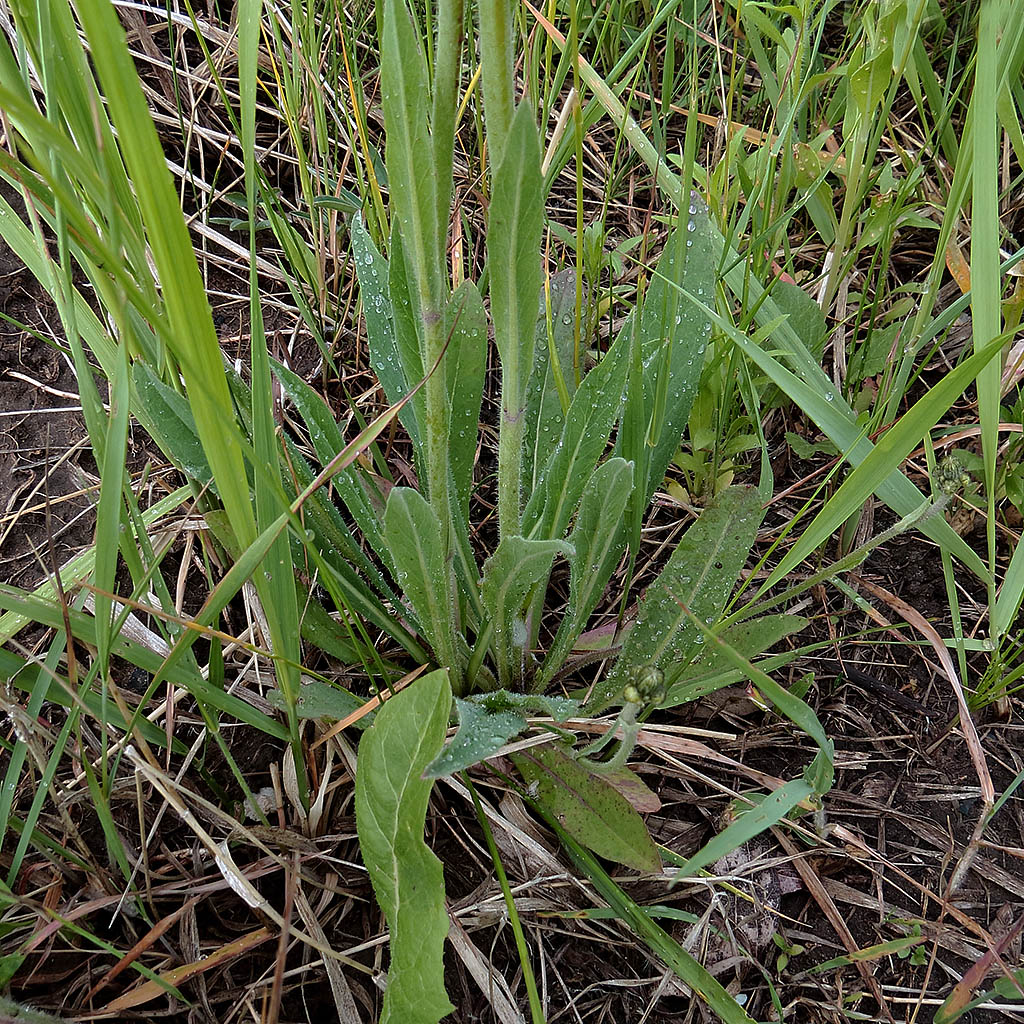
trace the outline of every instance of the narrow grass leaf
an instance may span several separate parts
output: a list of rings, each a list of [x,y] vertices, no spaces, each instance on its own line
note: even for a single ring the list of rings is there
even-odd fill
[[[733,666],[715,645],[705,645],[704,656],[685,670],[670,687],[666,698],[659,703],[660,708],[672,707],[704,696],[736,681],[743,677],[742,670]],[[758,618],[737,623],[722,630],[721,637],[727,645],[747,660],[753,659],[778,643],[786,637],[802,631],[809,624],[809,620],[801,616],[784,613],[764,615]]]
[[[433,781],[422,778],[424,770],[441,749],[448,723],[451,695],[446,672],[438,670],[423,677],[383,704],[359,743],[355,799],[356,821],[362,857],[389,928],[391,961],[380,1024],[434,1024],[454,1009],[444,991],[443,945],[450,926],[445,905],[442,865],[423,840],[427,804]]]
[[[115,10],[104,0],[86,0],[78,8],[95,68],[99,74],[125,163],[135,189],[159,278],[176,355],[180,362],[200,437],[234,530],[244,545],[255,536],[255,523],[235,419],[216,331],[188,232],[144,95]]]
[[[679,868],[678,876],[692,876],[701,869],[717,861],[780,822],[803,801],[814,795],[815,789],[807,780],[800,778],[787,782],[762,799],[753,807],[745,810],[729,825],[706,844]]]
[[[833,777],[834,746],[813,710],[807,703],[774,681],[760,668],[752,664],[721,638],[709,624],[705,624],[687,608],[682,609],[695,628],[699,629],[732,665],[741,671],[743,677],[751,681],[777,710],[811,738],[819,746],[819,753],[805,775],[817,794],[823,794],[831,788]]]
[[[878,482],[888,480],[891,476],[975,378],[981,368],[1000,354],[1002,339],[996,339],[948,373],[910,408],[876,443],[852,471],[771,573],[762,586],[766,589],[787,575],[832,535],[864,502],[873,493],[883,494]],[[922,529],[940,543],[945,541],[945,534],[927,528],[937,521],[933,519],[923,524]],[[936,522],[948,527],[943,519]]]
[[[608,874],[598,860],[576,840],[560,822],[537,801],[529,800],[531,806],[540,810],[581,873],[590,879],[596,890],[614,912],[625,921],[655,955],[659,957],[708,1007],[725,1024],[755,1024],[752,1020],[715,978],[650,917],[650,909],[639,905],[627,895]]]

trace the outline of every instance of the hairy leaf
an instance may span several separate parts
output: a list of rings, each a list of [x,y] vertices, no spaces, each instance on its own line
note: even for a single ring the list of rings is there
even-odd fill
[[[523,515],[523,534],[539,539],[561,538],[607,443],[612,427],[620,412],[627,365],[628,338],[620,337],[597,366],[582,382],[568,411],[560,439],[542,473],[540,484],[529,501]]]
[[[427,804],[433,782],[422,777],[424,769],[441,748],[448,723],[451,697],[446,671],[440,670],[428,674],[384,703],[359,743],[355,796],[356,823],[363,860],[390,932],[390,967],[380,1024],[435,1024],[452,1009],[443,986],[443,947],[450,925],[445,907],[442,865],[423,840]]]
[[[574,839],[601,856],[639,871],[653,872],[661,869],[661,858],[640,816],[623,796],[603,778],[572,757],[562,745],[548,744],[514,755],[513,759],[531,792]]]
[[[419,492],[409,488],[394,488],[389,495],[385,516],[385,534],[396,570],[399,588],[409,601],[439,661],[450,664],[453,653],[451,603],[440,524],[432,508]]]
[[[536,331],[534,363],[527,389],[525,442],[523,465],[524,488],[527,495],[532,494],[561,434],[565,416],[555,380],[554,365],[550,358],[552,347],[557,355],[569,399],[576,393],[576,382],[573,364],[575,333],[575,269],[569,268],[550,276],[549,283],[551,321],[549,338],[546,300],[542,293]]]
[[[716,263],[712,253],[707,209],[696,194],[691,194],[689,209],[680,210],[680,224],[670,236],[645,298],[638,326],[643,365],[642,380],[633,380],[616,453],[637,463],[637,499],[645,509],[655,489],[660,486],[669,463],[677,451],[702,372],[705,348],[710,334],[710,322],[704,311],[687,301],[680,288],[713,302]],[[631,332],[629,322],[622,334]]]
[[[505,144],[504,157],[495,175],[487,241],[490,276],[491,309],[495,330],[495,339],[504,372],[512,376],[518,394],[523,395],[533,369],[538,303],[541,287],[540,245],[543,216],[543,205],[539,142],[531,105],[524,101],[516,112],[510,137]],[[506,415],[522,415],[522,409],[505,410]]]
[[[419,377],[410,383],[399,353],[392,296],[391,271],[387,262],[378,251],[363,224],[361,217],[356,216],[351,223],[351,238],[352,250],[366,325],[370,363],[389,403],[394,405],[405,396]],[[415,399],[403,408],[399,417],[416,446],[420,442]]]
[[[445,323],[448,347],[444,360],[450,405],[450,452],[454,491],[463,519],[468,518],[469,500],[472,488],[472,473],[475,460],[487,354],[487,327],[486,314],[479,291],[473,282],[465,281],[452,296],[446,312]]]
[[[690,613],[703,623],[714,623],[722,613],[749,553],[762,516],[757,488],[737,485],[723,491],[688,530],[670,556],[661,574],[648,590],[640,604],[637,620],[629,634],[612,675],[595,689],[591,710],[613,703],[632,671],[644,665],[657,666],[670,677],[690,663],[705,639],[690,619]]]
[[[499,690],[474,695],[466,700],[456,698],[459,721],[459,728],[454,738],[443,751],[425,770],[425,777],[434,778],[453,774],[493,755],[511,739],[527,728],[527,714],[546,714],[557,720],[564,720],[579,712],[579,702],[572,699],[515,693]]]
[[[482,591],[483,603],[492,620],[499,667],[502,672],[501,685],[507,687],[510,682],[518,684],[519,679],[505,678],[506,671],[521,675],[528,635],[527,625],[521,618],[527,597],[534,586],[546,578],[556,554],[571,554],[573,548],[565,542],[553,540],[528,540],[516,535],[502,540],[495,552],[484,564]]]
[[[620,557],[625,543],[622,516],[633,488],[633,465],[616,456],[601,465],[588,481],[582,496],[575,526],[568,539],[574,551],[569,557],[570,573],[570,596],[565,614],[535,685],[536,690],[545,687],[561,667],[601,597]]]

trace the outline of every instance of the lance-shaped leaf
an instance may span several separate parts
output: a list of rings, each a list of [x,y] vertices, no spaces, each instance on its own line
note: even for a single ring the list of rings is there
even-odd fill
[[[321,396],[297,375],[279,363],[274,363],[274,371],[284,392],[293,403],[306,428],[320,464],[327,467],[347,443],[333,415]],[[331,478],[331,484],[362,533],[379,556],[388,564],[389,552],[382,536],[380,520],[368,497],[355,464],[337,471]],[[352,537],[350,531],[329,500],[324,500],[321,514],[330,520],[331,531],[345,538],[343,550],[347,558],[359,566],[383,593],[389,593],[376,569]],[[290,464],[298,466],[297,481],[300,490],[314,479],[298,449],[290,443],[288,448]]]
[[[351,244],[366,325],[370,363],[390,405],[397,404],[420,378],[421,374],[413,377],[411,385],[399,349],[392,298],[391,271],[387,262],[377,249],[364,226],[361,217],[356,216],[351,223]],[[415,399],[401,410],[399,417],[415,445],[420,443]]]
[[[619,792],[603,778],[572,757],[563,745],[547,744],[513,756],[513,760],[534,796],[573,838],[602,857],[639,871],[655,872],[662,868],[661,858],[639,814]]]
[[[759,495],[753,486],[736,486],[724,490],[682,537],[656,581],[651,585],[640,604],[637,620],[624,643],[622,652],[610,677],[595,689],[590,709],[603,708],[616,699],[632,670],[647,665],[659,667],[670,679],[689,664],[705,639],[693,623],[691,615],[710,625],[720,617],[750,550],[762,517]]]
[[[445,331],[448,347],[444,360],[450,407],[450,461],[455,495],[464,520],[468,517],[469,501],[472,488],[472,472],[476,454],[479,419],[486,366],[487,329],[486,314],[478,289],[473,282],[466,281],[455,292],[449,302],[445,319]]]
[[[550,306],[550,338],[546,299],[542,293],[536,331],[534,363],[527,389],[525,441],[523,459],[523,473],[524,489],[527,496],[532,494],[561,434],[565,416],[555,377],[555,365],[550,358],[552,347],[558,358],[558,364],[570,401],[576,390],[574,366],[576,278],[574,269],[568,268],[551,276],[549,282]]]
[[[543,667],[535,683],[535,689],[543,689],[561,667],[596,606],[621,555],[625,542],[622,517],[633,488],[633,465],[620,458],[612,458],[600,466],[590,478],[582,496],[575,526],[568,539],[573,548],[573,554],[569,556],[570,574],[570,594],[567,609]]]
[[[499,669],[499,683],[506,688],[511,682],[518,683],[521,676],[528,634],[527,624],[521,618],[527,597],[534,586],[546,578],[556,554],[571,555],[572,549],[568,543],[554,540],[542,541],[528,540],[518,535],[502,539],[494,554],[485,562],[481,595],[484,606],[493,623],[495,652]]]
[[[538,302],[541,286],[540,246],[543,218],[543,200],[539,142],[531,105],[524,101],[517,110],[501,164],[495,174],[487,239],[490,280],[491,311],[495,330],[495,339],[504,372],[513,379],[519,396],[523,397],[534,363],[533,357],[536,334]],[[521,410],[507,410],[521,415]]]
[[[359,743],[355,797],[356,821],[362,857],[390,932],[390,967],[380,1024],[435,1024],[452,1009],[443,986],[443,947],[450,925],[445,907],[442,865],[423,840],[427,804],[433,782],[422,778],[424,768],[439,752],[447,729],[451,698],[446,672],[439,670],[427,675],[384,703]]]
[[[381,45],[381,72],[382,102],[386,131],[386,159],[392,207],[400,225],[402,239],[412,267],[421,276],[425,289],[409,289],[415,293],[429,295],[433,302],[440,293],[443,274],[443,231],[437,219],[437,178],[422,162],[432,149],[428,117],[430,93],[425,59],[418,34],[414,29],[406,0],[385,0]]]
[[[385,513],[385,534],[396,570],[398,586],[409,602],[440,664],[451,665],[454,661],[453,623],[451,618],[452,598],[450,594],[440,525],[429,503],[416,491],[410,488],[394,488],[389,495]]]
[[[704,311],[687,301],[680,288],[713,302],[716,264],[712,251],[707,209],[696,194],[691,194],[689,207],[680,211],[680,224],[670,236],[647,291],[639,323],[639,338],[643,360],[642,386],[634,387],[629,396],[633,417],[627,409],[616,453],[646,468],[637,478],[638,500],[645,509],[655,489],[661,485],[666,470],[679,445],[702,372],[704,352],[710,333],[710,322]],[[629,333],[630,324],[622,332]]]
[[[743,678],[742,672],[731,663],[717,646],[705,644],[703,657],[684,670],[672,684],[665,699],[660,702],[660,708],[675,706],[706,695]],[[801,616],[781,613],[765,615],[755,619],[735,623],[722,631],[721,637],[733,650],[748,660],[753,659],[778,643],[784,638],[805,628],[809,621]]]
[[[529,501],[523,516],[523,534],[539,539],[560,538],[564,533],[607,442],[611,430],[621,408],[627,365],[628,339],[623,334],[606,354],[599,365],[587,375],[577,392],[568,411],[561,436],[543,472],[540,484]]]
[[[454,738],[436,759],[425,770],[425,778],[437,778],[461,771],[494,754],[510,740],[527,728],[527,714],[547,714],[559,722],[578,714],[580,702],[567,698],[515,693],[503,689],[474,695],[465,700],[456,698],[459,721],[459,728]]]

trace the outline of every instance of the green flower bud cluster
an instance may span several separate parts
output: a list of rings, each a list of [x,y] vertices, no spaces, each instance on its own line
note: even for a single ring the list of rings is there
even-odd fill
[[[971,477],[963,465],[955,455],[949,454],[936,464],[935,475],[935,485],[941,493],[950,497],[971,484]]]
[[[627,703],[645,706],[658,703],[664,698],[666,691],[663,671],[652,665],[645,665],[633,669],[630,674],[630,679],[623,689],[623,698]]]

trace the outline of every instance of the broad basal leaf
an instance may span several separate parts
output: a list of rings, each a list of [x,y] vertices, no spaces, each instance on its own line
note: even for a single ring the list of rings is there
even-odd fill
[[[679,445],[702,371],[705,348],[710,335],[710,321],[703,311],[686,300],[681,288],[713,303],[716,261],[712,253],[707,209],[696,194],[692,192],[688,209],[680,210],[680,224],[671,234],[645,297],[639,325],[639,335],[643,356],[643,385],[634,389],[627,401],[640,404],[637,417],[626,414],[617,453],[641,466],[641,446],[649,451],[645,473],[637,478],[638,498],[645,509],[655,489],[660,486],[668,466]],[[632,424],[643,424],[638,431]]]
[[[351,220],[351,244],[366,325],[368,345],[371,365],[389,403],[393,405],[400,401],[417,381],[419,376],[410,383],[399,352],[391,293],[390,268],[375,246],[359,216]],[[403,408],[399,417],[416,446],[420,443],[415,399]]]
[[[453,597],[450,593],[440,526],[431,506],[419,492],[409,488],[394,488],[389,495],[385,513],[385,535],[396,570],[399,588],[410,603],[440,663],[450,665],[454,659],[454,645],[451,615]]]
[[[555,351],[569,400],[575,395],[576,383],[574,365],[576,276],[573,267],[552,275],[549,280],[550,308],[550,326],[548,320],[547,301],[542,293],[536,331],[534,363],[526,394],[526,423],[523,462],[523,480],[526,494],[532,494],[561,434],[565,415],[555,378],[554,365],[551,360],[551,350]]]
[[[621,409],[627,366],[628,339],[621,336],[595,368],[584,379],[569,408],[560,438],[542,472],[539,487],[529,499],[523,517],[524,535],[539,539],[560,538],[564,533],[598,461],[606,446],[609,435]]]
[[[443,945],[450,926],[445,906],[442,865],[423,840],[427,804],[433,782],[422,777],[424,769],[441,748],[448,723],[451,697],[446,671],[439,670],[426,675],[384,703],[359,743],[355,796],[356,822],[363,859],[390,933],[390,967],[380,1024],[435,1024],[453,1009],[443,986]]]
[[[445,331],[448,346],[444,360],[450,407],[450,461],[454,486],[454,494],[464,519],[468,519],[469,501],[472,488],[472,472],[476,456],[480,411],[486,366],[487,336],[486,313],[478,289],[473,282],[465,281],[451,297],[445,316]]]

